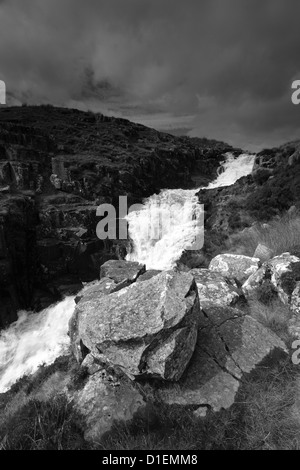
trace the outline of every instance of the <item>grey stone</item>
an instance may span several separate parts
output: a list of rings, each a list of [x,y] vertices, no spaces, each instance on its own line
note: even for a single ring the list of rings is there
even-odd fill
[[[132,420],[136,413],[143,409],[146,406],[144,400],[140,393],[128,382],[123,381],[117,384],[109,382],[100,372],[90,376],[83,389],[76,393],[73,398],[74,407],[80,414],[83,418],[84,439],[91,442],[99,442],[105,433],[111,430],[114,423],[121,422],[128,422]]]
[[[234,280],[227,279],[221,274],[217,272],[214,272],[208,269],[192,269],[190,272],[195,278],[197,285],[201,307],[201,308],[205,308],[209,306],[219,306],[234,305],[238,301],[239,297],[238,287]]]
[[[73,317],[70,322],[71,340],[76,357],[79,361],[81,357],[77,350],[84,347],[105,364],[123,371],[130,377],[145,375],[176,381],[181,377],[193,353],[197,335],[197,327],[200,308],[197,287],[193,276],[188,273],[179,273],[172,271],[167,271],[141,283],[135,283],[117,292],[106,295],[94,290],[84,295],[77,305]]]
[[[218,272],[224,276],[239,281],[237,282],[243,283],[254,273],[258,270],[261,264],[257,256],[252,258],[247,256],[234,254],[221,254],[212,259],[209,268],[211,271]]]
[[[145,265],[139,263],[122,260],[109,260],[101,266],[100,271],[100,279],[107,277],[113,280],[117,283],[123,282],[127,282],[128,285],[136,281],[139,276],[145,273],[146,269]]]
[[[266,358],[271,358],[278,353],[284,355],[288,352],[284,344],[277,335],[266,328],[250,316],[243,314],[240,310],[229,307],[207,308],[200,323],[196,348],[188,368],[181,380],[175,385],[167,385],[158,392],[158,398],[168,404],[209,406],[215,411],[228,408],[234,403],[236,394],[239,388],[244,375],[249,373]]]

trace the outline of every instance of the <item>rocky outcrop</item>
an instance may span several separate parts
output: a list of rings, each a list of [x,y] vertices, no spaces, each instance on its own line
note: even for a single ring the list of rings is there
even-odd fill
[[[148,270],[143,274],[139,276],[136,282],[143,282],[150,279],[155,276],[161,273],[161,271],[159,270]]]
[[[290,303],[294,291],[300,281],[300,260],[299,258],[288,253],[283,254],[275,257],[263,264],[261,268],[254,273],[243,285],[242,289],[246,297],[249,298],[257,296],[257,290],[259,287],[263,288],[266,283],[272,285],[278,296],[283,303],[288,304]]]
[[[84,437],[86,441],[99,442],[105,433],[111,430],[114,423],[121,422],[130,422],[136,414],[142,412],[146,405],[142,396],[138,391],[130,382],[123,379],[122,381],[114,380],[103,370],[95,373],[90,376],[85,386],[72,397],[75,409],[79,412],[83,420]]]
[[[193,357],[185,375],[176,386],[167,385],[157,392],[158,398],[169,405],[174,404],[188,406],[199,406],[202,413],[204,406],[218,412],[222,408],[228,408],[234,403],[236,395],[245,374],[249,374],[263,361],[275,359],[277,355],[287,354],[286,346],[277,336],[254,319],[237,309],[229,307],[211,307],[205,309],[205,313],[201,313],[197,343]]]
[[[210,262],[209,269],[214,272],[218,272],[225,277],[236,280],[238,283],[242,284],[253,274],[258,270],[261,264],[259,258],[252,258],[247,256],[231,254],[222,254],[217,256]]]
[[[217,306],[232,306],[238,302],[240,294],[238,287],[234,280],[227,279],[222,274],[205,269],[192,269],[189,273],[195,277],[198,290],[201,307],[203,310],[212,305]]]
[[[204,269],[194,269],[187,273],[169,271],[157,274],[149,280],[133,284],[114,293],[115,281],[106,277],[102,281],[87,288],[78,304],[72,321],[76,320],[73,326],[72,341],[74,345],[79,338],[86,356],[83,362],[93,376],[99,373],[99,368],[112,369],[116,374],[124,373],[133,379],[144,378],[163,378],[164,382],[152,390],[156,399],[170,405],[174,404],[197,407],[196,415],[203,416],[208,408],[218,411],[232,405],[245,375],[250,373],[264,361],[271,361],[279,355],[287,354],[286,346],[279,337],[243,311],[234,307],[239,298],[239,290],[234,281],[224,277],[219,273]],[[95,398],[87,398],[89,413],[93,416]],[[100,432],[96,424],[97,420],[93,418],[91,439]],[[81,391],[81,401],[85,401],[85,392]],[[103,421],[101,411],[99,417],[99,423]],[[201,304],[199,308],[197,288]]]
[[[257,299],[263,302],[268,301],[273,297],[278,297],[285,305],[289,306],[293,316],[290,322],[290,333],[296,336],[300,336],[300,323],[299,319],[300,311],[300,258],[294,256],[289,253],[285,253],[264,263],[261,268],[246,281],[242,287],[242,289],[247,299]]]
[[[194,279],[191,274],[170,271],[161,273],[147,281],[134,284],[117,292],[105,295],[101,292],[92,292],[82,298],[77,305],[70,327],[72,341],[75,349],[80,345],[104,364],[121,370],[131,377],[146,376],[175,381],[181,377],[193,353],[197,335],[197,324],[199,313],[199,301],[197,289]]]
[[[133,262],[121,260],[110,260],[103,264],[100,269],[100,279],[104,278],[108,278],[113,280],[116,284],[123,283],[124,287],[127,285],[131,284],[137,280],[139,276],[143,275],[146,271],[146,266],[137,262]]]

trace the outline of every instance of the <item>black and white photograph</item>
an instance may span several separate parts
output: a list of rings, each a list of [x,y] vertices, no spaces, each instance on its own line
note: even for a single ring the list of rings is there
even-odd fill
[[[300,2],[291,0],[0,0],[0,451],[55,450],[98,451],[97,465],[118,465],[134,468],[144,465],[203,465],[202,451],[300,450]]]

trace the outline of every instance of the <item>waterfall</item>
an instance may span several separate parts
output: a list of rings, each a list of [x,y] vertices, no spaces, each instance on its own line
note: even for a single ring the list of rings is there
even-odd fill
[[[9,326],[9,328],[1,332],[0,339],[0,393],[4,393],[20,378],[24,375],[32,374],[37,371],[38,367],[44,364],[48,365],[54,362],[56,358],[64,354],[68,351],[70,343],[68,335],[68,323],[70,318],[74,311],[75,304],[74,297],[67,297],[62,301],[45,309],[38,313],[27,312],[23,311],[19,312],[17,321]]]
[[[201,207],[195,194],[199,190],[163,190],[159,195],[154,195],[146,200],[143,209],[137,212],[133,212],[128,215],[129,231],[133,244],[133,249],[126,259],[144,262],[148,268],[165,269],[173,267],[185,249],[190,246],[201,227],[197,222],[201,216]],[[41,313],[20,312],[18,320],[0,333],[0,393],[7,391],[16,381],[24,375],[32,374],[43,364],[48,365],[54,362],[56,358],[68,352],[69,348],[68,323],[74,311],[75,304],[74,297],[67,297],[62,301],[45,309]],[[239,178],[250,173],[254,162],[254,155],[243,154],[236,158],[231,154],[227,154],[226,159],[221,167],[217,178],[208,188],[231,185]]]
[[[203,224],[197,222],[201,216],[201,207],[195,194],[199,190],[162,190],[159,195],[154,195],[145,200],[142,210],[130,213],[127,217],[129,225],[129,234],[133,244],[133,249],[126,259],[130,261],[137,261],[146,264],[147,269],[171,269],[184,251],[189,248],[195,238],[203,228]],[[255,155],[242,154],[236,159],[232,153],[227,153],[226,158],[219,169],[218,176],[206,189],[232,185],[240,178],[251,173],[253,167]]]

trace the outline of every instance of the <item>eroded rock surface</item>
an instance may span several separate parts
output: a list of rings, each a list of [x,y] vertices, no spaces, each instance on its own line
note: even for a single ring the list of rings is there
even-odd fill
[[[136,281],[139,276],[145,273],[146,269],[146,266],[137,262],[133,262],[122,260],[109,260],[101,266],[100,271],[100,279],[104,278],[108,278],[112,279],[115,283],[124,283],[124,287],[126,284],[128,285]]]
[[[163,271],[157,270],[148,270],[143,274],[139,276],[136,282],[143,282],[150,279],[158,274],[159,274]]]
[[[70,322],[73,347],[80,344],[105,364],[122,370],[131,377],[143,375],[176,381],[181,377],[193,353],[197,337],[197,325],[200,311],[197,287],[193,276],[188,273],[177,273],[173,271],[167,271],[141,283],[136,283],[119,291],[105,296],[102,291],[98,292],[93,290],[84,295],[77,305],[74,315]]]
[[[281,255],[273,258],[263,264],[261,268],[246,281],[242,288],[246,297],[250,299],[257,298],[259,291],[263,291],[266,285],[269,284],[278,297],[284,304],[289,306],[294,315],[290,322],[290,333],[300,337],[300,258],[289,253],[284,253]]]
[[[200,304],[201,302],[201,308],[206,308],[210,306],[219,306],[234,305],[238,301],[239,297],[238,288],[234,280],[227,279],[221,274],[217,272],[214,272],[208,269],[192,269],[190,272],[195,278],[199,294]]]
[[[214,272],[218,272],[225,277],[236,280],[240,283],[244,283],[248,278],[258,270],[261,264],[259,258],[252,258],[247,256],[232,254],[221,254],[213,258],[209,266],[209,269]]]
[[[240,310],[230,307],[213,307],[207,309],[200,316],[200,322],[197,343],[194,354],[185,374],[176,386],[169,385],[159,391],[158,395],[165,403],[172,404],[208,406],[217,412],[222,408],[229,408],[234,402],[243,375],[249,373],[257,367],[263,359],[269,358],[277,354],[286,354],[287,350],[284,344],[276,335],[250,316],[243,314]]]
[[[106,432],[110,431],[114,423],[131,421],[136,413],[142,410],[146,405],[142,396],[132,385],[129,381],[118,382],[109,380],[105,373],[98,371],[89,377],[83,389],[76,393],[73,398],[75,408],[81,415],[84,419],[84,436],[85,440],[93,442],[99,442],[102,437]]]

